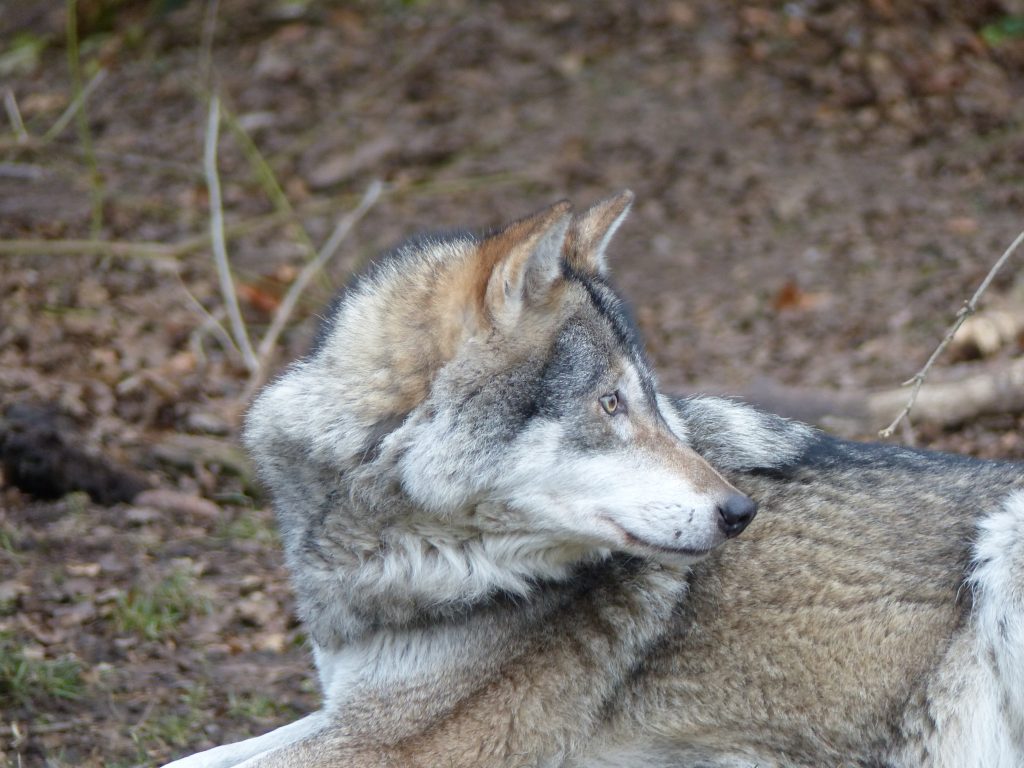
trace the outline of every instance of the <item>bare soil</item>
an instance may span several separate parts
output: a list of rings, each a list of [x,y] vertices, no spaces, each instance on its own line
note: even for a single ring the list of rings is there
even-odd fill
[[[232,261],[248,328],[259,339],[297,270],[375,178],[388,189],[304,298],[272,364],[282,367],[308,345],[320,307],[371,256],[419,230],[490,227],[566,196],[581,206],[626,186],[637,192],[635,212],[618,237],[611,266],[635,310],[666,391],[744,391],[759,381],[837,390],[895,386],[919,368],[962,303],[1024,224],[1024,26],[1014,3],[875,0],[860,2],[544,2],[355,2],[220,0],[212,28],[211,4],[79,0],[77,35],[83,82],[104,71],[84,110],[89,140],[74,119],[54,138],[42,138],[73,99],[63,4],[0,2],[0,88],[18,108],[27,137],[8,119],[0,134],[0,436],[44,435],[44,458],[82,452],[154,489],[136,500],[103,504],[65,487],[50,501],[6,485],[0,494],[0,766],[158,765],[172,757],[270,729],[318,706],[303,630],[296,623],[268,503],[235,446],[248,373],[197,308],[225,320],[208,241],[209,197],[201,166],[209,87],[219,91],[230,117],[222,127],[219,162]],[[901,439],[987,457],[1024,458],[1020,415],[1007,413],[949,431],[916,423]],[[991,289],[994,297],[1013,295],[1018,269],[1014,262]],[[1012,342],[984,366],[1020,353]]]

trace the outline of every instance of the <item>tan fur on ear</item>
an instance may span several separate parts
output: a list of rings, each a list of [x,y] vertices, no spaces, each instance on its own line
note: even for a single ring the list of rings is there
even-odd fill
[[[573,217],[566,240],[565,257],[570,267],[577,271],[602,274],[606,272],[605,252],[614,234],[627,215],[635,196],[630,190],[624,190],[595,204],[585,211]]]
[[[563,246],[571,219],[571,204],[567,201],[561,201],[545,209],[510,224],[481,243],[479,248],[482,308],[492,320],[515,321],[524,305],[540,303],[560,277]]]

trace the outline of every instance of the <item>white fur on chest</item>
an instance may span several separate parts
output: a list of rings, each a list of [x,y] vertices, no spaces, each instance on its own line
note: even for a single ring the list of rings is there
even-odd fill
[[[314,656],[323,692],[325,708],[332,711],[363,692],[375,689],[390,691],[442,684],[443,678],[450,678],[454,670],[473,669],[484,675],[510,640],[497,636],[486,637],[466,626],[439,626],[433,628],[407,631],[382,632],[363,641],[352,643],[335,650],[314,646]],[[474,635],[472,642],[466,642],[469,631]]]

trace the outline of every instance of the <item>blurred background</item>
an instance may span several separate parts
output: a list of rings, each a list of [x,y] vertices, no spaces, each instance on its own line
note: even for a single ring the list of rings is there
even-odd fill
[[[614,278],[632,302],[665,391],[733,393],[846,434],[872,438],[900,409],[874,407],[923,365],[958,311],[1024,225],[1024,6],[1021,2],[916,0],[470,2],[466,0],[193,0],[0,1],[0,459],[0,766],[154,766],[176,755],[266,730],[318,705],[302,631],[295,622],[270,511],[236,442],[239,417],[252,390],[306,348],[324,303],[375,254],[420,230],[492,227],[566,196],[580,207],[628,186],[638,199],[611,252]],[[971,384],[953,399],[971,401],[986,381],[996,389],[968,417],[943,411],[902,424],[895,439],[989,457],[1022,458],[1020,356],[1024,325],[1021,253],[998,273],[971,325],[931,372],[929,382]],[[216,253],[229,258],[237,316],[218,271]]]

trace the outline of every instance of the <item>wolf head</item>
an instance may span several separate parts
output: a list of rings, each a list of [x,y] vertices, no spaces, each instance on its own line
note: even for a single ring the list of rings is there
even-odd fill
[[[378,579],[393,580],[392,590],[444,603],[445,568],[465,576],[463,590],[520,589],[531,579],[552,576],[581,560],[616,551],[683,564],[694,562],[743,529],[756,508],[686,444],[683,432],[660,407],[654,379],[626,305],[609,284],[605,259],[608,242],[627,214],[633,195],[625,191],[575,216],[563,201],[488,235],[422,239],[403,246],[348,292],[327,322],[316,350],[263,392],[249,415],[246,440],[277,499],[286,549],[295,570],[318,564],[337,583],[347,569],[363,578],[368,561],[380,564]]]

